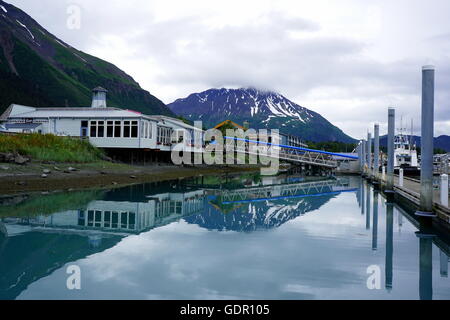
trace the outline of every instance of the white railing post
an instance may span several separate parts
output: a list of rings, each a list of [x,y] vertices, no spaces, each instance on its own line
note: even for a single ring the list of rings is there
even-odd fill
[[[449,200],[448,202],[449,196],[449,178],[447,174],[443,174],[442,176],[441,174],[441,205],[445,207],[449,207]]]
[[[386,168],[384,165],[382,168],[382,181],[385,181],[386,177]]]
[[[399,172],[399,186],[402,187],[404,186],[404,169],[400,169]]]

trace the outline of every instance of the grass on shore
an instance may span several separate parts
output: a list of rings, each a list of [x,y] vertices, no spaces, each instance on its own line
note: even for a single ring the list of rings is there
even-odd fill
[[[17,218],[34,217],[40,215],[46,216],[54,213],[72,210],[85,209],[88,203],[101,197],[104,191],[93,190],[91,191],[82,191],[63,193],[50,194],[48,195],[35,194],[18,204],[6,205],[1,204],[1,198],[0,201],[0,218],[13,217]]]
[[[18,135],[0,135],[0,152],[16,152],[24,156],[30,156],[33,160],[44,161],[66,162],[77,163],[85,163],[99,161],[102,155],[102,151],[92,145],[87,141],[75,139],[68,137],[61,137],[49,134],[44,135],[40,134],[22,134]]]

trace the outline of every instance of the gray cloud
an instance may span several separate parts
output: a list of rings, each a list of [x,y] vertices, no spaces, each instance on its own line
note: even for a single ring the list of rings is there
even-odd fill
[[[356,137],[362,137],[371,122],[385,122],[387,106],[392,105],[398,106],[398,113],[419,123],[420,105],[421,66],[428,63],[429,57],[437,67],[436,117],[439,121],[435,134],[450,134],[450,69],[447,39],[450,29],[450,24],[435,25],[443,21],[437,9],[444,10],[449,7],[445,2],[434,0],[438,8],[424,20],[417,20],[422,4],[417,1],[396,4],[380,1],[382,15],[380,36],[364,36],[364,14],[359,21],[356,16],[362,4],[352,1],[345,2],[349,11],[356,10],[351,21],[342,16],[337,27],[346,26],[345,32],[334,32],[325,28],[326,23],[319,19],[306,16],[296,18],[286,11],[268,10],[243,23],[211,23],[215,16],[197,8],[190,13],[161,18],[161,11],[152,6],[153,1],[130,0],[125,4],[120,1],[78,1],[83,9],[82,31],[68,30],[65,25],[67,2],[47,0],[37,2],[10,0],[33,16],[53,33],[78,48],[111,61],[136,78],[142,86],[168,103],[196,91],[225,86],[235,87],[252,86],[276,90],[298,103],[321,113],[331,121],[340,125],[343,130]],[[407,3],[411,18],[397,23],[391,16]],[[359,36],[352,23],[361,28],[363,36]],[[417,33],[417,41],[409,39],[411,33]],[[370,9],[366,19],[372,19],[374,10]],[[166,5],[176,10],[176,1]],[[434,25],[427,25],[433,19],[437,20]]]

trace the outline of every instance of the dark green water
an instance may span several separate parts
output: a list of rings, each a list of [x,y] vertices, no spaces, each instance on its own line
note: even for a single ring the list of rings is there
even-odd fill
[[[415,221],[400,207],[386,203],[383,197],[358,178],[342,178],[327,180],[306,180],[300,177],[262,178],[250,175],[238,177],[207,177],[162,183],[140,185],[114,190],[77,192],[0,199],[0,299],[450,299],[450,281],[448,277],[449,241],[437,232],[432,238],[419,233]],[[67,268],[74,265],[80,268],[81,290],[67,289]],[[368,289],[369,270],[374,273],[375,289]]]

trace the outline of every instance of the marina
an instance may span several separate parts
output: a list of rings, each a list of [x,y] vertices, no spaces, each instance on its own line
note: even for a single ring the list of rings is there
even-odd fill
[[[228,1],[224,2],[137,0],[129,4],[81,0],[75,3],[48,0],[40,1],[0,0],[0,301],[78,301],[84,304],[70,310],[86,314],[85,301],[113,301],[111,308],[100,307],[96,310],[130,313],[131,308],[121,308],[120,301],[144,301],[145,311],[167,319],[251,317],[288,320],[293,315],[330,311],[335,317],[340,308],[319,306],[309,300],[366,301],[413,301],[450,300],[450,70],[449,49],[450,39],[449,0],[374,1],[369,4],[358,1]],[[417,312],[414,306],[401,311]]]

